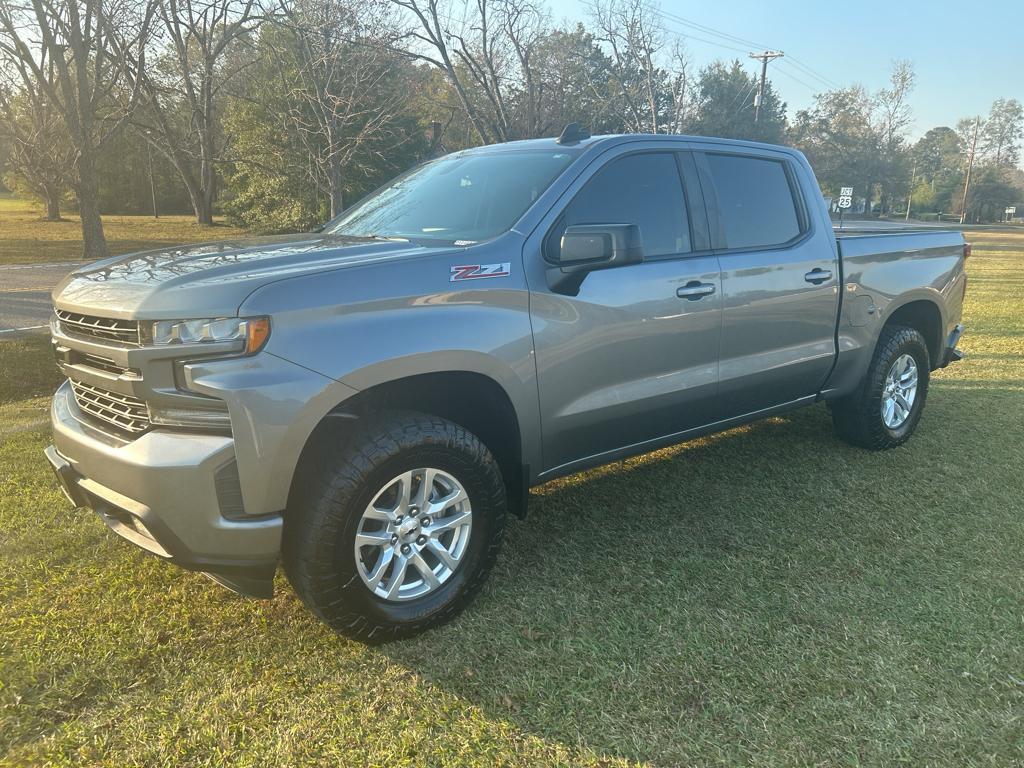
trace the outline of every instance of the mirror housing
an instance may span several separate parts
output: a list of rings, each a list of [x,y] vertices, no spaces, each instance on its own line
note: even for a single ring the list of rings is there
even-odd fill
[[[634,224],[585,224],[568,226],[562,233],[557,263],[546,270],[548,285],[554,292],[576,295],[585,276],[592,271],[643,262],[643,248],[639,227]]]

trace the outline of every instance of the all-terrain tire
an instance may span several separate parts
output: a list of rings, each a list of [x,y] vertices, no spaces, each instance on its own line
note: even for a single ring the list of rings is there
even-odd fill
[[[854,445],[872,450],[883,450],[896,447],[906,442],[914,431],[924,408],[929,384],[930,360],[926,341],[920,332],[910,327],[890,326],[882,331],[866,376],[856,392],[831,404],[834,427],[841,438]],[[887,377],[894,363],[905,354],[912,357],[917,369],[917,391],[908,417],[894,429],[887,426],[883,418],[882,409]]]
[[[482,586],[499,552],[507,513],[506,490],[500,468],[488,448],[467,429],[441,418],[421,413],[396,411],[353,423],[358,428],[349,440],[322,443],[301,470],[284,522],[283,559],[286,574],[298,594],[315,615],[341,634],[366,642],[381,642],[411,636],[452,619],[469,603]],[[387,600],[374,593],[359,574],[354,543],[364,509],[390,480],[411,469],[435,467],[455,477],[467,492],[472,511],[469,540],[458,567],[438,588],[422,597],[399,601]]]

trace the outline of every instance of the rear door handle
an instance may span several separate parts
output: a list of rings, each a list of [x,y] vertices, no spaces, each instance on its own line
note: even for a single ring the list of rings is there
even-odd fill
[[[710,283],[702,283],[698,281],[690,281],[684,286],[677,289],[676,293],[677,297],[687,299],[693,301],[714,293],[716,289],[714,284]]]
[[[805,281],[814,284],[819,284],[832,279],[832,271],[819,268],[816,268],[804,275]]]

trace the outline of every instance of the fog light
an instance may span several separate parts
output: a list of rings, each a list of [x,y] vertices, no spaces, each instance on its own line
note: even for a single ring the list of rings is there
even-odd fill
[[[225,406],[221,409],[217,409],[215,405],[208,409],[177,407],[164,407],[149,405],[150,419],[153,424],[160,425],[223,429],[230,428],[230,418]]]

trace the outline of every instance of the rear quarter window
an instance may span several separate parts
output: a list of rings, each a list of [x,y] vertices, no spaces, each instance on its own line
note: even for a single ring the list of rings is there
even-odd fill
[[[791,183],[783,161],[748,156],[708,153],[706,157],[714,186],[727,249],[743,249],[780,246],[798,237],[804,230]]]

